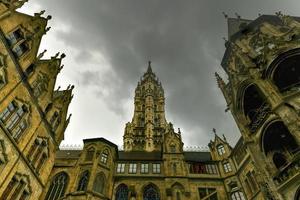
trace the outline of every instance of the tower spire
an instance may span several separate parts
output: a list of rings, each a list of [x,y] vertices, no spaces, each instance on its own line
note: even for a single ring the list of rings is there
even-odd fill
[[[147,73],[153,73],[152,70],[151,65],[151,61],[148,61],[148,64]]]
[[[124,135],[124,151],[159,151],[162,149],[161,145],[163,140],[162,136],[168,125],[165,118],[164,101],[164,91],[161,85],[151,67],[151,61],[149,61],[147,71],[143,75],[135,90],[134,107],[134,115],[132,121],[126,124]]]

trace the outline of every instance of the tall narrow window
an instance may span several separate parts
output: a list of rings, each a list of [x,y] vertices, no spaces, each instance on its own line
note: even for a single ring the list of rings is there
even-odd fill
[[[24,39],[23,34],[20,29],[18,29],[14,31],[7,35],[7,39],[9,43],[9,45],[13,46],[15,44],[19,41],[23,39]]]
[[[59,199],[64,196],[68,183],[69,179],[68,175],[64,172],[61,172],[56,175],[55,176],[52,180],[51,184],[48,190],[45,200],[55,200]]]
[[[89,179],[89,171],[85,171],[81,174],[80,179],[78,183],[77,191],[86,191]]]
[[[129,200],[128,195],[129,197],[129,191],[127,185],[123,184],[121,184],[117,187],[116,192],[116,200]]]
[[[8,161],[6,152],[5,151],[4,141],[2,140],[0,140],[0,169],[2,169],[4,165],[2,164],[4,164]]]
[[[92,161],[94,157],[95,151],[96,150],[92,147],[88,149],[86,153],[85,160],[86,161]]]
[[[47,90],[47,87],[49,79],[46,74],[40,72],[37,76],[35,80],[33,81],[32,86],[33,91],[34,95],[34,96],[38,97],[44,92]]]
[[[38,136],[35,140],[31,146],[27,155],[27,157],[29,160],[31,164],[36,170],[39,173],[43,166],[45,164],[48,157],[49,148],[48,145],[48,139],[43,137]]]
[[[29,48],[27,42],[24,37],[22,32],[20,28],[18,28],[18,29],[12,32],[7,35],[7,40],[9,44],[12,48],[12,50],[17,57],[21,57],[23,54],[27,52]]]
[[[31,192],[30,183],[28,176],[22,175],[18,173],[15,174],[5,189],[0,198],[1,200],[8,199],[13,200],[17,199],[19,200],[23,198],[23,199],[29,197]]]
[[[100,162],[104,164],[106,164],[108,160],[108,150],[107,149],[102,152]]]
[[[5,126],[8,131],[14,139],[18,142],[27,127],[27,123],[25,117],[26,112],[27,114],[27,107],[24,105],[18,106],[18,104],[14,101],[12,101],[0,114],[0,119]]]
[[[50,120],[50,124],[51,124],[53,130],[55,131],[57,128],[60,122],[60,117],[58,112],[56,111],[55,111],[52,116]]]
[[[99,193],[104,194],[104,187],[106,183],[105,182],[105,175],[102,173],[98,173],[95,178],[94,184],[93,185],[93,189],[94,191]]]

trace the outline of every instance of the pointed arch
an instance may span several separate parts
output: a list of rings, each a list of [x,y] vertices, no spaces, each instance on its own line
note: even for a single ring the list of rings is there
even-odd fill
[[[68,174],[65,172],[61,172],[57,174],[56,174],[52,180],[51,184],[46,195],[46,196],[45,200],[55,200],[59,199],[64,196],[67,186],[68,186],[69,178]]]
[[[176,182],[171,186],[173,195],[174,196],[176,200],[181,200],[182,198],[183,193],[184,195],[185,190],[184,186],[178,182]]]
[[[92,146],[88,148],[86,152],[85,161],[92,161],[94,157],[95,152],[95,148]]]
[[[293,153],[297,153],[295,152],[300,150],[294,138],[288,129],[283,122],[279,120],[276,120],[271,122],[267,125],[263,131],[262,137],[261,142],[262,140],[262,149],[266,155],[269,153],[277,151],[284,151],[284,150],[288,151],[293,154]]]
[[[127,185],[122,183],[123,184],[121,184],[117,187],[115,196],[115,200],[128,200],[129,198],[129,190]]]
[[[264,75],[265,76],[272,80],[274,84],[278,89],[280,92],[284,92],[289,90],[300,86],[300,48],[296,49],[294,49],[286,52],[278,56],[270,65],[266,71]]]
[[[89,179],[90,174],[88,170],[87,170],[83,172],[80,177],[78,184],[77,191],[86,191],[87,189],[87,187]]]
[[[158,187],[152,183],[151,183],[147,185],[146,185],[143,190],[143,200],[160,200],[160,197]]]
[[[103,172],[101,172],[97,174],[94,181],[93,188],[94,191],[102,194],[105,194],[105,189],[104,191],[105,187],[104,189],[106,182],[106,178]]]
[[[101,163],[106,164],[107,164],[107,163],[109,159],[109,151],[106,147],[102,152],[101,154],[100,161]]]

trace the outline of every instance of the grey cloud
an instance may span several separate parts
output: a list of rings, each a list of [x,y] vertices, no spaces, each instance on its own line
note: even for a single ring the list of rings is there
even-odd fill
[[[165,89],[167,97],[167,115],[175,121],[174,125],[190,131],[185,136],[188,143],[199,143],[206,144],[212,137],[211,130],[214,126],[221,133],[226,134],[232,143],[236,142],[239,135],[238,131],[230,113],[225,113],[225,101],[217,87],[213,75],[214,71],[221,71],[220,62],[225,49],[222,38],[227,35],[227,27],[221,11],[232,13],[237,12],[246,18],[255,18],[260,13],[272,14],[280,8],[291,11],[296,15],[297,9],[292,9],[298,1],[282,1],[267,0],[263,2],[259,0],[249,1],[232,0],[224,1],[215,0],[199,1],[194,0],[186,1],[172,0],[136,1],[132,0],[124,1],[112,0],[108,1],[100,0],[66,0],[62,1],[56,0],[38,2],[53,16],[53,21],[57,21],[56,24],[66,24],[71,27],[70,32],[59,31],[56,35],[57,39],[62,41],[67,45],[80,50],[81,54],[73,58],[82,64],[91,60],[91,53],[95,51],[102,53],[110,62],[111,69],[107,72],[87,71],[81,70],[80,79],[81,84],[85,87],[95,86],[95,95],[101,96],[107,102],[107,106],[116,113],[125,113],[123,102],[132,97],[136,83],[146,68],[148,59],[153,61],[153,69],[161,80]]]

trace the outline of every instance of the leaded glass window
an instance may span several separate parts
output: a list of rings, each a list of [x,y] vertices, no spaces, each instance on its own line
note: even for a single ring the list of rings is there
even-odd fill
[[[158,200],[160,199],[159,194],[155,186],[151,184],[147,186],[146,186],[144,190],[143,196],[143,200]]]
[[[93,189],[94,191],[99,193],[104,194],[105,179],[105,175],[102,173],[98,173],[96,177],[93,185]]]
[[[119,200],[126,200],[130,199],[128,197],[129,191],[127,185],[123,184],[122,184],[118,186],[116,190],[116,198],[114,199]]]
[[[45,200],[55,200],[59,199],[64,196],[65,191],[67,187],[69,179],[68,175],[64,172],[61,172],[57,174],[52,181],[46,196]]]
[[[78,183],[77,191],[86,191],[89,179],[89,171],[84,171],[81,175],[80,179]]]

